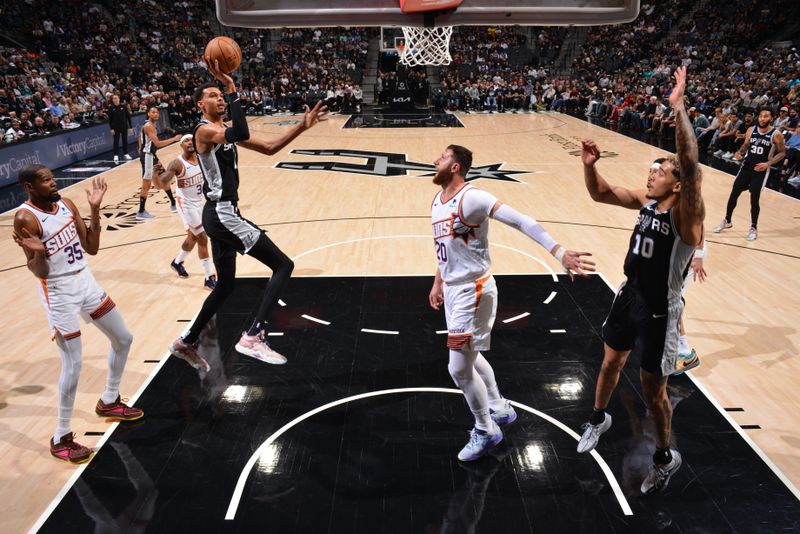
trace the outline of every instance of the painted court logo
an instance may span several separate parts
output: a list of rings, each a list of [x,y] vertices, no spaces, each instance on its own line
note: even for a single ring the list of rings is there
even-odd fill
[[[436,170],[433,164],[408,161],[405,154],[356,150],[332,149],[298,149],[290,151],[293,154],[322,157],[346,157],[364,160],[362,164],[333,161],[281,162],[275,164],[276,168],[292,170],[307,171],[314,170],[318,171],[341,172],[385,177],[394,176],[406,176],[410,172],[424,172],[418,177],[431,177],[435,175]],[[485,179],[523,183],[512,176],[518,174],[533,174],[541,171],[501,169],[503,162],[480,166],[473,166],[466,177],[466,181]]]

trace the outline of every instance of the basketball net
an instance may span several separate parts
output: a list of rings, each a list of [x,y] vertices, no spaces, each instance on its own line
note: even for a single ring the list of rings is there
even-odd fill
[[[409,66],[438,65],[449,65],[452,60],[449,51],[449,45],[453,30],[453,26],[431,27],[407,27],[402,27],[405,39],[405,45],[398,45],[399,61],[404,65]]]

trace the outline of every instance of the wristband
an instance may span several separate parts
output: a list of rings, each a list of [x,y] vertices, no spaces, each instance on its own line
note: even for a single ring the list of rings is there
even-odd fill
[[[707,256],[707,252],[706,243],[704,240],[703,247],[704,248],[696,248],[694,252],[694,256],[692,256],[696,259],[703,259]]]
[[[563,246],[559,248],[557,252],[556,251],[555,257],[563,267],[563,260],[566,250]]]

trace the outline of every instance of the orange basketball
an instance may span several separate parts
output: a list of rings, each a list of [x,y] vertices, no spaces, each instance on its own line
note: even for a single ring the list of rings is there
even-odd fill
[[[213,61],[217,60],[221,71],[228,74],[234,71],[241,64],[242,55],[240,47],[234,40],[226,36],[220,36],[214,38],[206,45],[203,56],[206,63],[213,66]]]

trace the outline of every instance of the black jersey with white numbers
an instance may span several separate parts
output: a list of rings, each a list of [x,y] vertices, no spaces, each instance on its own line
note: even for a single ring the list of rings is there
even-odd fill
[[[236,145],[232,143],[215,145],[211,151],[205,154],[196,153],[204,179],[203,192],[208,201],[226,201],[237,202],[239,181],[238,170],[238,154]],[[211,124],[208,120],[202,119],[193,131],[193,142],[198,128],[204,124]]]
[[[766,133],[760,133],[758,126],[754,126],[749,139],[749,146],[746,154],[742,162],[743,167],[753,169],[757,164],[766,162],[770,159],[773,149],[773,137],[777,129],[770,127]]]
[[[626,286],[634,286],[641,294],[645,302],[654,313],[664,312],[670,304],[681,298],[681,290],[695,247],[684,242],[677,232],[672,208],[662,212],[657,211],[657,201],[651,201],[641,208],[631,239],[624,265],[624,272],[628,280]]]

